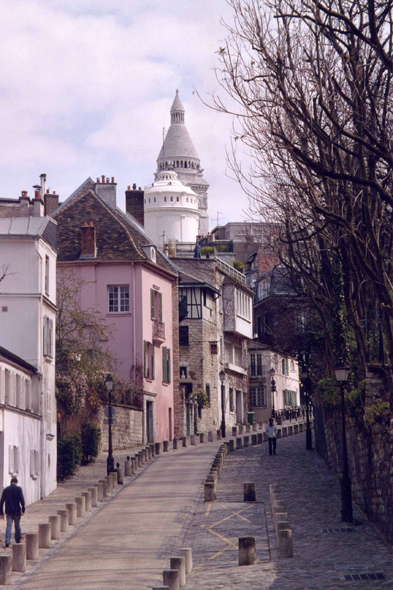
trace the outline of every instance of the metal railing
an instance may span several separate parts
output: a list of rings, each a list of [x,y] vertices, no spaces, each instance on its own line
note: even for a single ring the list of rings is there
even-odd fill
[[[246,284],[246,279],[245,275],[244,275],[228,264],[218,257],[216,257],[216,261],[217,267],[221,270],[226,274],[245,284]]]

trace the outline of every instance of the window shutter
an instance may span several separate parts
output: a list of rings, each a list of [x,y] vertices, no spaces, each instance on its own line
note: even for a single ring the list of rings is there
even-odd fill
[[[36,451],[32,450],[30,452],[30,476],[33,477],[35,476],[35,452]]]
[[[43,331],[43,353],[46,357],[47,353],[47,318],[48,317],[44,316]]]
[[[52,359],[53,357],[53,321],[52,319],[48,319],[48,354]]]
[[[167,349],[166,347],[162,347],[162,368],[163,374],[162,379],[165,384],[167,381]]]
[[[9,472],[12,476],[15,473],[14,468],[15,467],[14,462],[14,447],[13,445],[9,445]]]
[[[155,352],[154,341],[151,345],[151,379],[154,380],[155,378]]]
[[[19,474],[20,468],[20,451],[19,447],[15,446],[14,447],[14,465],[15,473],[18,474]]]
[[[19,407],[24,410],[26,409],[26,383],[27,383],[26,379],[25,379],[21,377],[18,378],[19,384]]]
[[[5,370],[1,368],[0,369],[0,403],[3,404],[5,403]]]
[[[167,352],[167,382],[170,383],[171,381],[171,367],[170,354],[170,350],[168,347]]]
[[[163,316],[162,311],[162,293],[158,293],[159,299],[159,320],[160,322],[164,321],[162,319]]]
[[[50,433],[52,432],[52,412],[51,395],[50,391],[47,391],[47,396],[46,394],[47,399],[46,412],[47,432]]]
[[[14,406],[15,408],[16,404],[16,377],[15,373],[10,373],[10,405]]]
[[[27,410],[31,410],[32,401],[31,398],[31,384],[29,380],[27,378],[25,381],[25,407]]]
[[[154,320],[155,318],[155,292],[152,288],[150,291],[151,297],[151,319]]]
[[[35,464],[35,475],[38,476],[39,474],[39,455],[38,451],[34,451],[35,461],[34,466]]]
[[[148,360],[147,347],[147,343],[148,342],[144,341],[144,377],[147,378],[148,378]]]

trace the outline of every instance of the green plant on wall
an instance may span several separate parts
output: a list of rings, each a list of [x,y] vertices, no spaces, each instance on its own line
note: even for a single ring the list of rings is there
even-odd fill
[[[212,256],[214,253],[214,247],[206,246],[201,249],[201,254],[206,257],[209,258],[211,254]]]
[[[208,395],[206,391],[202,389],[198,389],[196,393],[196,399],[198,403],[198,404],[201,408],[205,408],[210,407],[210,401]]]
[[[235,259],[234,258],[233,263],[234,268],[240,272],[242,272],[244,267],[244,263],[241,260]]]

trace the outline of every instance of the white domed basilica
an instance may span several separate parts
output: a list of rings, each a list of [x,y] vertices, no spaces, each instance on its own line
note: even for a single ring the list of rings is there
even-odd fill
[[[185,124],[185,110],[176,91],[176,95],[170,111],[171,115],[171,123],[165,138],[157,160],[157,170],[155,174],[155,181],[150,187],[145,187],[144,206],[145,232],[154,242],[159,245],[172,240],[182,243],[189,242],[195,243],[196,235],[204,235],[208,234],[207,196],[208,184],[203,177],[200,161]]]

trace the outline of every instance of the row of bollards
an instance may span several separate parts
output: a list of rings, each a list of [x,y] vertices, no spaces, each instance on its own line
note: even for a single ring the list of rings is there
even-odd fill
[[[221,474],[222,469],[230,446],[230,440],[221,445],[213,460],[210,470],[206,478],[204,486],[204,502],[211,502],[216,500],[216,493],[217,481]]]
[[[153,587],[153,590],[179,590],[186,585],[186,577],[192,570],[193,565],[192,558],[192,548],[182,548],[178,550],[178,556],[170,557],[169,564],[169,569],[163,571],[163,585]]]
[[[279,555],[282,558],[289,558],[293,557],[293,548],[292,533],[285,508],[280,491],[280,487],[276,484],[271,484],[269,489],[270,493],[270,505],[276,533],[278,541]]]
[[[114,471],[75,498],[73,502],[66,503],[64,509],[58,510],[56,515],[50,515],[47,523],[39,523],[37,532],[24,534],[25,542],[12,545],[12,555],[0,555],[0,585],[11,585],[12,571],[22,573],[26,571],[27,561],[38,561],[40,549],[50,549],[53,541],[61,540],[61,533],[67,533],[70,526],[76,525],[79,519],[83,518],[117,489],[124,482],[124,475],[131,476],[140,468],[156,456],[156,446],[152,443],[132,457],[127,457],[123,470],[118,462]]]

